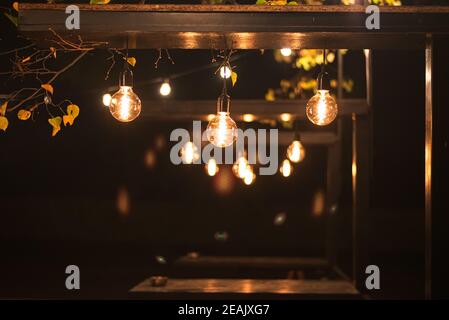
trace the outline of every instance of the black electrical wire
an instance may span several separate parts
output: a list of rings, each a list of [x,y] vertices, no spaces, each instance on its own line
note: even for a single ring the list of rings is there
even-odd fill
[[[217,61],[217,62],[197,67],[165,77],[160,77],[154,78],[136,83],[134,87],[140,87],[164,82],[166,80],[172,80],[186,76],[194,73],[220,66],[218,65],[221,63]],[[231,56],[229,59],[230,62],[233,62],[249,56],[255,53],[255,51],[250,52],[246,52],[241,54]],[[111,87],[109,87],[104,91],[109,92],[117,89],[116,85]]]

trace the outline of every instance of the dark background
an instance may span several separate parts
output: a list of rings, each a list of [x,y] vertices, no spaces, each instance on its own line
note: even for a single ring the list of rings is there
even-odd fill
[[[326,151],[323,147],[307,147],[307,156],[288,180],[280,176],[258,176],[254,185],[248,187],[234,179],[232,193],[219,195],[215,188],[217,177],[207,177],[203,166],[173,166],[169,161],[169,132],[176,127],[191,127],[190,123],[154,123],[140,118],[129,124],[118,124],[101,103],[101,96],[109,86],[116,84],[119,67],[114,69],[109,80],[105,81],[104,76],[109,65],[106,52],[98,51],[85,58],[55,83],[55,101],[68,98],[80,106],[81,112],[73,127],[65,128],[55,137],[51,137],[46,113],[43,109],[35,122],[22,122],[11,116],[8,130],[0,136],[0,298],[124,298],[131,287],[151,274],[184,275],[172,265],[176,258],[191,251],[216,255],[298,256],[323,256],[326,217],[313,214],[311,209],[317,193],[325,191]],[[424,298],[424,53],[419,51],[373,51],[374,78],[371,205],[368,230],[370,262],[381,267],[381,290],[372,295],[376,298]],[[448,132],[447,91],[449,70],[447,37],[435,40],[435,94],[433,280],[435,298],[447,298],[447,231]],[[210,63],[210,52],[198,50],[170,50],[175,66],[163,60],[158,69],[154,69],[157,51],[132,51],[138,62],[135,69],[135,89],[143,101],[158,98],[158,79]],[[278,87],[280,79],[287,78],[298,71],[276,62],[268,49],[263,56],[256,50],[236,63],[240,81],[232,91],[233,99],[262,99],[267,89]],[[343,183],[338,226],[339,262],[347,272],[351,253],[351,121],[344,117]],[[220,91],[220,83],[211,67],[174,80],[172,99],[215,99]],[[345,58],[345,75],[355,80],[354,91],[349,97],[364,97],[363,52],[351,51]],[[64,286],[65,266],[77,264],[82,272],[82,291],[69,293]],[[14,31],[2,16],[2,50],[12,48]],[[130,209],[127,215],[119,212],[116,202],[123,190],[128,194]],[[5,94],[24,84],[2,78],[0,93]],[[145,153],[150,149],[157,153],[156,167],[148,168],[145,164]],[[274,226],[273,219],[280,212],[286,212],[287,220],[283,226]],[[211,275],[239,277],[238,273],[210,270]],[[228,233],[227,241],[216,240],[215,232]],[[8,70],[8,59],[1,56],[2,70]],[[157,150],[156,144],[162,137],[166,147]],[[305,120],[300,125],[301,129],[313,129]],[[282,274],[270,273],[263,276],[286,277]],[[157,256],[163,256],[167,263],[158,262]]]

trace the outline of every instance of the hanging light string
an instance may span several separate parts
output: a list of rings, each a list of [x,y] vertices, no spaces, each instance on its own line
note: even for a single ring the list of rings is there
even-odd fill
[[[326,74],[327,76],[327,72],[325,71],[326,65],[326,49],[323,49],[323,61],[321,66],[321,70],[317,78],[318,90],[322,90],[323,88],[323,79]]]
[[[133,86],[133,73],[131,69],[129,68],[128,57],[128,38],[126,38],[126,48],[124,60],[123,71],[121,72],[120,81],[120,85],[127,86]]]
[[[165,77],[159,77],[151,79],[136,83],[136,87],[141,87],[146,85],[159,84],[165,80],[172,80],[193,74],[200,71],[207,70],[213,68],[217,66],[217,62],[213,62],[215,63],[210,63],[194,68],[184,71]],[[247,52],[229,57],[229,62],[233,62],[249,56],[257,52],[255,51],[251,52]],[[116,86],[112,86],[105,89],[105,91],[114,91],[116,88]],[[96,92],[98,91],[93,89],[91,90]],[[125,61],[127,63],[126,58]]]
[[[224,54],[224,60],[222,64],[222,67],[225,68],[225,74],[226,72],[226,67],[229,67],[230,70],[230,64],[229,62],[231,51],[227,54],[227,49],[225,49]],[[223,85],[222,94],[223,96],[227,96],[227,80],[226,73],[225,76],[223,78]]]
[[[224,112],[229,113],[230,105],[230,96],[228,95],[227,86],[227,79],[226,75],[225,75],[222,80],[223,81],[222,92],[220,96],[217,101],[217,112]],[[230,70],[230,65],[229,61],[232,54],[232,50],[228,51],[226,48],[224,51],[223,59],[224,59],[220,67],[218,68],[224,68],[229,67]]]

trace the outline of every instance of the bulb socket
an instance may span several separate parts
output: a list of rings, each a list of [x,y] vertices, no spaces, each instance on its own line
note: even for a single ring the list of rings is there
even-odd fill
[[[330,81],[328,73],[324,71],[323,71],[321,72],[320,72],[317,78],[317,89],[320,90],[330,90]]]
[[[220,112],[224,112],[229,113],[230,107],[230,96],[226,94],[222,94],[218,97],[217,102],[217,113]]]
[[[119,85],[120,87],[123,86],[133,87],[133,73],[130,69],[126,68],[120,73],[119,81]]]

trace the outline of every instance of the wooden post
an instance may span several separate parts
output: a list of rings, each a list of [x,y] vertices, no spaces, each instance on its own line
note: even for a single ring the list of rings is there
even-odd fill
[[[432,67],[433,43],[431,34],[428,34],[426,38],[425,61],[425,132],[425,299],[431,299],[432,275],[432,142],[433,138],[432,131],[433,117],[432,94]]]
[[[338,223],[339,200],[341,192],[341,163],[342,147],[341,143],[342,131],[342,119],[339,117],[337,125],[337,140],[334,144],[329,146],[327,152],[327,189],[326,204],[327,220],[326,243],[326,257],[329,264],[332,269],[336,266],[337,261],[338,241]],[[337,53],[338,65],[337,103],[338,105],[343,98],[343,89],[342,85],[344,78],[344,74],[343,55],[339,49]]]
[[[366,72],[366,97],[369,108],[367,115],[359,116],[354,113],[352,117],[353,130],[352,135],[352,187],[353,209],[353,279],[355,287],[362,293],[366,292],[365,283],[366,276],[365,271],[369,261],[369,245],[370,236],[369,232],[370,206],[371,163],[371,127],[372,85],[372,54],[371,50],[365,50]]]

